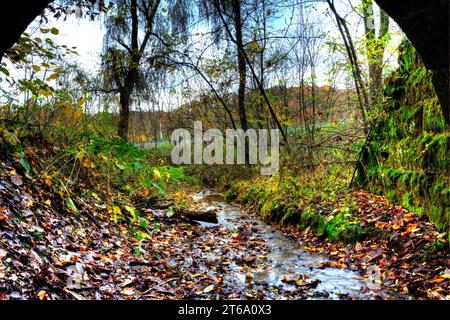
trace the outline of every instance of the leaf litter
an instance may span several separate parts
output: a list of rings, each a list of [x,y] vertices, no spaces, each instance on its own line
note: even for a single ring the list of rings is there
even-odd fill
[[[309,297],[328,298],[329,292],[316,290],[322,281],[300,272],[290,272],[285,276],[279,276],[277,282],[269,283],[263,279],[271,270],[270,258],[275,248],[269,246],[267,237],[255,236],[262,227],[251,221],[243,221],[237,230],[218,226],[208,227],[197,224],[160,219],[172,215],[169,208],[161,209],[145,207],[139,208],[139,215],[146,220],[145,228],[140,220],[140,227],[146,236],[138,237],[130,232],[129,224],[111,222],[111,213],[103,203],[94,199],[83,200],[66,197],[54,189],[50,178],[45,175],[32,176],[25,171],[20,159],[0,161],[0,299],[257,299],[301,299]],[[385,199],[362,191],[353,192],[361,217],[361,223],[372,226],[373,235],[353,246],[327,242],[308,230],[301,232],[291,226],[277,229],[298,242],[307,252],[328,254],[331,259],[309,267],[359,270],[385,287],[395,289],[406,297],[437,299],[449,298],[450,274],[450,261],[447,250],[445,236],[437,232],[430,223],[400,207],[390,206]],[[348,294],[338,292],[337,296],[344,299],[351,298]],[[154,227],[148,230],[147,222]]]

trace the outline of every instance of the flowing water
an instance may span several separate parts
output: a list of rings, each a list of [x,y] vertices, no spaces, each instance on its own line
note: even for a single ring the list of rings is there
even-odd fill
[[[309,291],[306,297],[316,299],[384,299],[393,298],[393,296],[383,291],[375,278],[364,278],[355,271],[330,267],[323,267],[330,261],[326,255],[308,253],[303,249],[301,244],[288,237],[259,219],[241,211],[239,207],[225,203],[223,195],[207,190],[193,196],[193,200],[204,204],[205,209],[213,209],[217,211],[218,224],[198,222],[204,226],[225,228],[233,230],[239,230],[246,229],[252,236],[262,238],[269,250],[267,267],[263,270],[254,272],[252,276],[252,281],[266,288],[266,296],[270,298],[280,298],[279,292],[287,292],[296,290],[296,285],[286,283],[286,279],[294,279],[300,275],[306,275],[310,279],[320,282],[317,286]],[[225,280],[237,289],[246,287],[246,276],[237,265],[231,267],[232,272],[227,274]],[[277,292],[270,292],[274,288],[278,288]]]

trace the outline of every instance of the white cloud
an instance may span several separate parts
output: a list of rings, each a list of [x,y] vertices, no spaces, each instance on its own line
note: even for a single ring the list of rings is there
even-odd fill
[[[55,37],[55,42],[61,45],[73,46],[77,47],[78,56],[71,59],[74,62],[80,64],[85,70],[93,70],[97,69],[100,62],[100,54],[102,47],[105,30],[102,22],[98,20],[92,21],[85,19],[79,19],[73,16],[69,16],[65,22],[63,19],[55,20],[49,20],[49,25],[56,28],[60,31],[58,36]]]

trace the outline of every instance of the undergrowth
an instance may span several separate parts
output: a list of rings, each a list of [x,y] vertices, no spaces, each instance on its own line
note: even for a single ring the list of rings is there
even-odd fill
[[[142,149],[127,143],[118,138],[103,138],[86,134],[73,146],[51,143],[45,140],[30,136],[19,137],[12,131],[1,129],[0,134],[0,164],[6,168],[11,161],[18,163],[21,175],[28,176],[35,180],[41,181],[48,189],[52,190],[57,201],[51,200],[51,206],[75,215],[86,210],[95,209],[96,214],[104,215],[115,223],[125,223],[129,225],[128,231],[139,241],[144,240],[150,233],[150,228],[157,228],[157,224],[150,227],[150,223],[140,216],[138,210],[134,204],[154,198],[172,198],[178,190],[193,192],[199,190],[201,181],[196,178],[185,174],[183,167],[174,167],[169,165],[152,150]],[[11,171],[13,176],[17,174]]]

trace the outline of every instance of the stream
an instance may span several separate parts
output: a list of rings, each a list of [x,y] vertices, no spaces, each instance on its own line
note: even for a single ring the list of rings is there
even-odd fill
[[[198,222],[205,228],[224,228],[235,231],[244,232],[263,241],[268,249],[267,259],[263,269],[251,270],[252,284],[259,290],[263,290],[266,298],[278,299],[288,298],[325,299],[388,299],[394,297],[388,293],[383,291],[379,283],[372,278],[365,278],[355,271],[323,266],[332,261],[325,255],[309,253],[303,249],[302,245],[255,217],[241,211],[239,207],[225,202],[223,195],[207,190],[192,196],[193,200],[201,204],[205,210],[213,210],[217,212],[218,223]],[[224,278],[224,282],[238,293],[244,291],[248,285],[248,272],[243,272],[241,267],[232,262]],[[302,295],[296,294],[299,290],[299,282]]]

